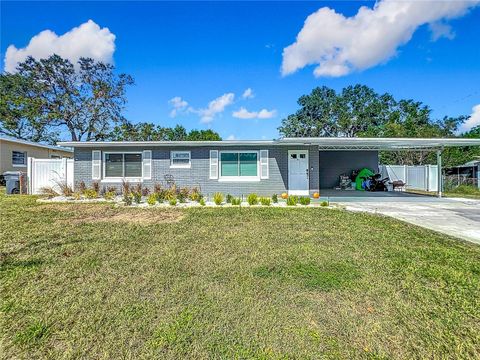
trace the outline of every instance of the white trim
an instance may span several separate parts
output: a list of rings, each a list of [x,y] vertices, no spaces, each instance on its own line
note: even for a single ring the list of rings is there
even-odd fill
[[[148,180],[150,180],[152,176],[152,151],[150,150],[144,150],[142,154],[142,178]]]
[[[27,167],[28,156],[27,151],[12,150],[11,153],[11,161],[12,167]],[[13,161],[14,153],[18,153],[23,154],[24,163],[20,164],[14,164]]]
[[[171,150],[170,153],[170,168],[191,168],[191,151],[189,150]],[[173,161],[174,160],[173,155],[177,153],[188,153],[189,156],[188,159],[189,160],[188,164],[174,164]]]
[[[123,181],[127,181],[131,183],[142,183],[143,181],[143,179],[142,178],[134,177],[128,177],[124,178],[109,178],[103,179],[99,182],[104,183],[122,183]]]
[[[92,179],[95,180],[100,180],[102,176],[102,158],[101,151],[99,150],[92,150],[92,158],[91,163],[92,161],[91,167]],[[98,154],[98,158],[99,159],[95,160],[95,155],[93,154]],[[98,172],[98,176],[94,175],[97,170]]]
[[[309,150],[301,149],[296,149],[298,150],[289,149],[288,152],[287,167],[288,165],[288,185],[290,189],[291,180],[290,175],[291,177],[290,170],[290,154],[293,153],[305,153],[306,155],[308,176],[307,179],[307,189],[305,190],[288,190],[288,194],[291,195],[300,195],[302,196],[309,195],[310,190],[309,185],[310,187],[310,173],[309,154]]]
[[[219,151],[217,150],[210,150],[209,153],[209,179],[218,179],[219,175]]]
[[[258,150],[228,150],[219,152],[218,163],[219,163],[218,168],[218,175],[219,181],[242,182],[253,182],[260,181],[260,156]],[[257,156],[257,176],[222,176],[221,171],[221,153],[255,153]],[[238,165],[240,162],[238,159]]]
[[[263,149],[259,151],[260,155],[260,179],[268,179],[269,177],[269,152],[267,149]],[[262,168],[262,166],[266,166],[266,171],[264,172]],[[263,156],[262,154],[263,152]]]
[[[104,152],[103,153],[102,160],[103,160],[102,164],[103,170],[102,175],[102,182],[108,182],[108,180],[112,180],[114,182],[120,182],[123,180],[133,182],[141,182],[143,178],[143,152],[135,151],[106,151]],[[142,157],[142,164],[141,169],[142,173],[140,177],[107,177],[105,174],[106,165],[105,167],[106,158],[106,154],[140,154]],[[123,167],[123,171],[124,173],[124,169]]]

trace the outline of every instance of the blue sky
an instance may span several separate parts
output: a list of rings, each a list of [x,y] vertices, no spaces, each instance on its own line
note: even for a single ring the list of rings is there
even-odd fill
[[[106,42],[91,40],[78,51],[99,51],[114,62],[119,72],[131,73],[137,84],[128,90],[127,118],[133,122],[145,121],[170,126],[180,123],[188,129],[214,129],[224,138],[248,139],[277,138],[280,120],[296,110],[298,97],[315,87],[324,85],[338,89],[358,82],[372,87],[378,92],[389,92],[398,98],[410,98],[422,101],[434,108],[434,116],[471,114],[473,106],[480,105],[480,7],[464,9],[452,17],[452,10],[444,10],[451,18],[441,12],[433,19],[414,19],[415,31],[408,41],[398,27],[384,27],[375,20],[375,13],[345,34],[343,39],[331,39],[344,30],[340,17],[326,10],[311,18],[312,28],[304,26],[305,20],[321,8],[329,8],[345,18],[355,17],[360,7],[359,2],[179,2],[1,2],[1,69],[5,68],[6,49],[12,44],[18,49],[27,47],[32,37],[47,29],[60,36],[91,20],[110,36]],[[330,50],[317,50],[331,41],[336,48],[336,41],[345,46],[343,53],[321,68],[327,75],[315,76],[314,71],[320,63],[315,57],[324,56]],[[349,43],[348,38],[373,29],[379,36],[378,41],[362,44],[362,38]],[[306,41],[298,43],[287,60],[282,55],[284,48],[293,44],[303,27]],[[178,114],[173,118],[171,98],[180,97]],[[254,97],[241,98],[247,88],[252,89]],[[396,54],[389,54],[385,48],[392,44]],[[361,2],[372,9],[373,2]],[[395,46],[395,36],[403,39]],[[221,98],[208,109],[209,102]],[[315,20],[323,26],[315,28]],[[25,51],[39,52],[32,47]],[[392,9],[377,9],[377,13]],[[434,41],[434,34],[440,37]]]

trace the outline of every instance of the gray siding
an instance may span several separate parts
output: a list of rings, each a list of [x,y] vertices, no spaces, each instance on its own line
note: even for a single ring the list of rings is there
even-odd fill
[[[342,174],[350,175],[353,170],[368,168],[375,172],[378,171],[378,151],[319,151],[319,165],[320,175],[319,173],[320,188],[332,188],[339,185],[339,176]]]
[[[123,150],[128,151],[135,151],[152,150],[152,179],[143,181],[143,186],[153,188],[155,183],[165,184],[165,175],[170,174],[174,177],[175,183],[181,187],[186,186],[190,187],[198,186],[204,194],[212,194],[217,191],[238,196],[255,192],[260,195],[265,195],[269,196],[275,193],[279,194],[288,190],[288,146],[282,146],[244,146],[242,147],[192,147],[188,148],[182,147],[155,147],[145,148],[129,147]],[[217,179],[209,179],[209,150],[260,150],[269,149],[269,179],[252,182],[222,182]],[[83,180],[88,187],[92,185],[91,162],[92,150],[111,151],[120,151],[124,149],[116,147],[117,148],[76,148],[74,153],[75,163],[75,187]],[[318,167],[318,149],[313,146],[308,147],[295,147],[295,149],[309,149],[310,169],[310,175],[310,189],[312,193],[319,190]],[[191,150],[191,168],[187,169],[175,168],[170,168],[170,154],[171,150]],[[101,186],[114,186],[115,184],[108,183]]]

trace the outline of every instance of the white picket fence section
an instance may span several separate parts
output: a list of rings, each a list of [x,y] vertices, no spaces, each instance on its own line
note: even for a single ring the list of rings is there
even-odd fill
[[[63,159],[38,159],[29,157],[27,165],[28,189],[29,194],[40,194],[42,187],[50,187],[59,192],[59,184],[65,184],[69,186],[73,189],[74,183],[74,163],[73,159],[61,158]]]
[[[409,189],[420,190],[434,192],[438,191],[438,169],[437,165],[410,166],[404,165],[381,165],[380,170],[383,178],[388,177],[391,181],[400,180],[404,182]]]

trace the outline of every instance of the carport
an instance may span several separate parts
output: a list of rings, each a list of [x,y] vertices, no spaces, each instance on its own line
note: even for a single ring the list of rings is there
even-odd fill
[[[322,192],[327,191],[326,186],[331,187],[332,182],[343,172],[349,169],[357,169],[363,167],[370,167],[374,169],[378,169],[378,151],[436,151],[437,155],[438,174],[439,184],[437,193],[438,197],[442,197],[443,188],[442,177],[442,153],[445,148],[452,147],[480,146],[480,139],[462,138],[352,138],[330,137],[305,137],[303,138],[284,138],[277,141],[284,145],[299,146],[311,146],[318,147],[319,155],[318,174],[320,187]],[[383,194],[384,197],[403,197],[408,196],[405,194]],[[350,191],[351,196],[361,196],[356,192]],[[373,193],[369,193],[369,196],[377,196]]]

